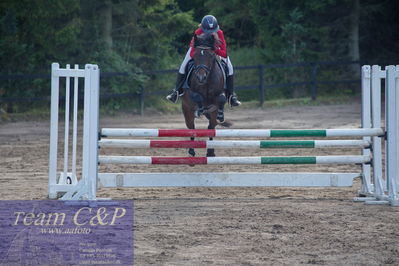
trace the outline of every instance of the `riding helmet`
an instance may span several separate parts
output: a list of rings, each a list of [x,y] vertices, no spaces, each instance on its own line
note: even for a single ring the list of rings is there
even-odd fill
[[[219,26],[217,20],[214,16],[210,15],[205,15],[207,16],[204,16],[201,22],[201,26],[202,30],[206,33],[213,33],[219,30]]]

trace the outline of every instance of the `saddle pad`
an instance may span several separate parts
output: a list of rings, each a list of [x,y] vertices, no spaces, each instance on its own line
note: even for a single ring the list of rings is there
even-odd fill
[[[194,61],[192,58],[187,64],[186,68],[186,72],[187,74],[185,80],[183,84],[183,88],[185,89],[189,89],[190,87],[189,81],[194,69]],[[222,60],[218,59],[216,61],[223,73],[224,82],[223,83],[223,88],[226,89],[227,68],[227,64]]]

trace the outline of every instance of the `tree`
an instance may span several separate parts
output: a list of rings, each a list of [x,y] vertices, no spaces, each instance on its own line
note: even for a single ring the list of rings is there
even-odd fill
[[[359,0],[353,0],[352,7],[351,16],[350,14],[349,36],[349,42],[348,57],[353,61],[359,61],[360,59],[359,42],[359,25],[360,19],[359,21],[360,11],[360,5]],[[352,71],[355,75],[356,76],[360,76],[360,69],[359,65],[355,64],[357,65],[352,65]]]

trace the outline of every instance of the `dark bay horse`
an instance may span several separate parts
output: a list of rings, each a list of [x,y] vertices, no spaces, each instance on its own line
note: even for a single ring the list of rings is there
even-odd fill
[[[199,36],[194,36],[194,45],[195,49],[194,62],[194,67],[191,75],[189,78],[190,89],[184,95],[182,99],[182,109],[184,116],[186,125],[188,129],[195,129],[195,118],[204,114],[209,121],[208,129],[214,129],[218,125],[229,127],[233,124],[224,120],[224,106],[226,102],[226,97],[224,93],[224,74],[218,62],[217,56],[215,53],[215,45],[217,40],[214,34],[203,34]],[[211,157],[215,156],[214,149],[208,149],[206,157]],[[195,156],[194,148],[190,148],[188,152],[191,156]],[[190,140],[194,140],[193,136]]]

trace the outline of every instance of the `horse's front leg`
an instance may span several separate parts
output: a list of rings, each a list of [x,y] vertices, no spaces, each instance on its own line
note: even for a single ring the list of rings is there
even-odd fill
[[[200,117],[202,116],[204,112],[204,108],[203,104],[204,100],[203,96],[199,93],[198,92],[190,91],[190,95],[191,99],[197,106],[197,108],[195,112],[195,117]]]
[[[218,124],[216,118],[217,115],[216,112],[214,112],[210,113],[208,128],[209,129],[215,129],[217,124]],[[209,148],[208,150],[207,148],[207,157],[215,157],[215,150],[213,148]],[[211,137],[209,137],[209,140],[211,141],[214,139]]]
[[[220,121],[222,124],[224,121],[224,106],[227,100],[225,94],[223,93],[216,98],[218,108],[217,113],[217,115],[216,119]]]

